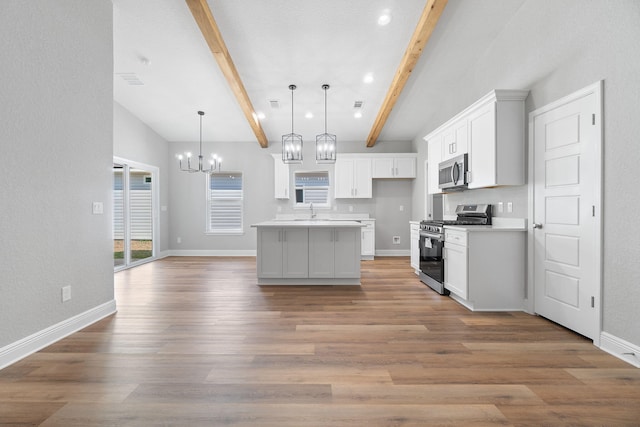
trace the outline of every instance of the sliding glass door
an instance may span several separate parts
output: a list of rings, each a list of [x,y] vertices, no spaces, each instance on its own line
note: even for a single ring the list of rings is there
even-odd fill
[[[113,169],[113,231],[114,253],[114,269],[118,270],[150,260],[156,256],[157,210],[157,181],[158,169],[154,167],[120,159],[115,159]]]

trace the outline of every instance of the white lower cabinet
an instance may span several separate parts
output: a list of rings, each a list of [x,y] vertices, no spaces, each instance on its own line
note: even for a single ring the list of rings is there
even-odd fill
[[[517,311],[523,309],[525,285],[525,262],[526,232],[522,230],[505,230],[473,231],[473,226],[466,231],[445,228],[444,258],[445,266],[445,288],[451,292],[451,297],[471,310],[490,311]]]
[[[308,277],[308,244],[309,240],[308,229],[304,228],[263,228],[258,231],[258,250],[261,254],[257,268],[258,270],[258,277],[269,278],[304,278]]]
[[[309,229],[309,278],[360,278],[360,244],[360,234],[358,229],[320,228]]]
[[[410,247],[410,262],[411,266],[417,274],[420,269],[419,261],[420,263],[419,242],[419,238],[420,228],[419,223],[415,222],[410,222],[410,240],[411,238]]]
[[[361,220],[360,222],[364,225],[361,230],[361,258],[364,260],[373,260],[375,255],[375,220]]]

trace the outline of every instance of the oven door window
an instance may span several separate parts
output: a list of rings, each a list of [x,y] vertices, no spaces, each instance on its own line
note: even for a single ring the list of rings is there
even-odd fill
[[[443,242],[442,241],[424,236],[420,236],[419,242],[420,256],[420,269],[423,273],[437,281],[443,284],[444,278],[444,263],[442,257]]]

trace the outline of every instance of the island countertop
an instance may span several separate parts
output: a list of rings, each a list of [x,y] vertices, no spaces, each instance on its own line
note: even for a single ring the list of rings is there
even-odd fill
[[[284,227],[291,228],[343,228],[364,227],[365,225],[358,221],[352,220],[334,220],[318,219],[316,220],[311,219],[307,220],[273,220],[252,224],[251,227],[261,227],[280,228]]]

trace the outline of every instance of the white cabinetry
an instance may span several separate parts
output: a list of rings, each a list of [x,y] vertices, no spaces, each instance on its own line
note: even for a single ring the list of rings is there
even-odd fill
[[[356,155],[341,154],[336,161],[335,166],[335,198],[372,198],[372,181],[371,158],[357,158]]]
[[[461,118],[455,122],[442,133],[442,152],[441,161],[447,160],[465,153],[467,153],[468,145],[467,118]]]
[[[411,154],[406,157],[396,155],[396,157],[373,157],[373,170],[372,174],[373,178],[416,178],[416,154]]]
[[[441,160],[442,150],[442,137],[439,133],[431,137],[427,142],[428,146],[428,188],[427,190],[428,194],[434,194],[443,193],[439,187],[439,164]]]
[[[428,142],[429,182],[428,194],[433,194],[442,192],[438,189],[438,166],[440,162],[465,153],[468,154],[468,189],[508,185],[524,185],[524,149],[525,123],[524,101],[529,91],[513,90],[494,90],[423,138]]]
[[[262,228],[258,230],[258,250],[261,254],[257,268],[258,270],[258,277],[271,278],[308,278],[308,228]]]
[[[323,228],[311,228],[309,231],[309,278],[360,278],[360,264],[359,259],[360,247],[359,242],[360,238],[360,234],[357,229]]]
[[[361,229],[361,259],[366,260],[370,260],[374,259],[375,253],[375,220],[362,220],[360,221],[363,226]]]
[[[420,267],[419,263],[420,259],[419,246],[419,237],[420,227],[418,222],[410,222],[410,240],[411,238],[410,247],[410,263],[416,274],[418,274]]]
[[[462,232],[450,230],[445,230],[445,242],[443,252],[443,256],[445,264],[445,288],[454,293],[464,300],[468,299],[468,263],[466,239],[466,232]]]
[[[522,230],[515,231],[487,230],[475,229],[471,226],[465,231],[445,228],[445,240],[443,253],[445,265],[445,288],[451,292],[451,297],[471,310],[502,311],[522,310],[524,303],[525,278],[525,244],[526,232]]]
[[[496,91],[483,100],[469,115],[469,150],[468,154],[469,168],[469,189],[503,185],[521,185],[525,184],[524,141],[525,116],[524,101],[528,92],[524,91]]]
[[[289,188],[290,184],[289,165],[283,162],[280,155],[273,154],[274,162],[274,197],[277,199],[290,199],[290,193]]]

